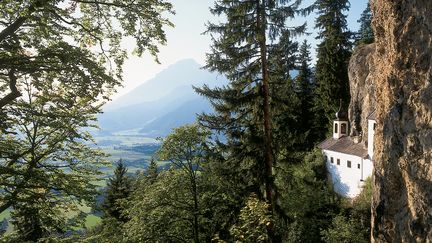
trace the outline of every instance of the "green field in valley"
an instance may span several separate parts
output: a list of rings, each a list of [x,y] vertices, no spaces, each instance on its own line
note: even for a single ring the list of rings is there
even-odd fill
[[[124,133],[119,133],[107,136],[96,136],[95,139],[99,148],[109,155],[109,159],[113,164],[112,166],[100,168],[103,175],[102,180],[94,182],[94,184],[99,186],[101,190],[106,187],[108,178],[113,175],[113,171],[115,168],[115,164],[118,160],[122,159],[125,164],[126,164],[129,174],[135,174],[139,171],[142,171],[146,169],[153,155],[159,147],[158,141],[152,138],[143,137],[133,133],[133,131],[128,131]],[[90,211],[92,211],[90,207],[83,206],[79,209],[88,214],[85,219],[85,228],[89,229],[95,226],[101,222],[101,218]],[[10,208],[0,214],[0,221],[10,218]],[[170,163],[162,161],[158,161],[158,165],[162,167],[166,166]],[[13,231],[13,227],[10,223],[6,232],[9,233]]]

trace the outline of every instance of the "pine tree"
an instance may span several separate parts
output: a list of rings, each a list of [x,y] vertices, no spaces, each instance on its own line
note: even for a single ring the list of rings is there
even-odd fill
[[[299,49],[298,64],[298,68],[299,72],[296,78],[296,90],[299,95],[305,104],[312,95],[314,85],[313,74],[312,70],[310,66],[311,59],[310,54],[310,49],[311,47],[309,43],[305,39]]]
[[[281,37],[278,43],[271,46],[271,50],[269,56],[270,71],[272,79],[271,82],[272,106],[273,124],[275,145],[275,154],[284,153],[284,161],[278,159],[278,163],[291,161],[293,159],[292,154],[299,150],[304,150],[306,138],[303,130],[307,128],[300,122],[303,114],[300,97],[297,93],[297,89],[296,78],[291,77],[291,71],[300,69],[297,64],[299,47],[297,42],[293,40],[292,35],[288,32],[284,32]]]
[[[374,42],[374,35],[373,30],[371,25],[372,19],[372,13],[370,8],[370,4],[368,1],[366,8],[362,13],[360,19],[356,22],[360,23],[360,28],[357,34],[357,38],[356,45],[365,44],[369,44]]]
[[[127,175],[127,169],[121,159],[117,163],[114,173],[114,177],[110,178],[107,187],[106,198],[103,204],[103,208],[106,214],[106,216],[114,218],[121,222],[127,222],[128,218],[124,215],[122,211],[124,207],[124,203],[122,200],[127,199],[131,192],[131,183],[130,179]]]
[[[150,163],[150,164],[146,171],[146,177],[150,184],[151,184],[157,179],[158,173],[158,166],[156,162],[154,157],[152,157]]]
[[[272,93],[274,81],[271,70],[273,66],[270,62],[273,43],[277,43],[283,33],[297,34],[303,31],[305,26],[289,28],[285,25],[287,20],[294,18],[301,1],[285,1],[263,0],[256,1],[246,0],[234,1],[218,0],[210,11],[216,15],[225,15],[227,19],[226,23],[208,25],[208,32],[219,36],[213,36],[212,52],[207,55],[207,69],[225,74],[231,83],[224,87],[212,89],[206,86],[196,91],[210,99],[216,111],[214,115],[202,115],[200,119],[202,124],[224,134],[227,139],[226,143],[219,143],[220,147],[228,157],[229,165],[226,166],[225,176],[237,187],[243,187],[242,194],[253,192],[266,198],[273,211],[275,208],[275,189],[273,179],[273,171],[275,162],[272,118],[273,102],[274,98]],[[270,228],[269,235],[273,234]],[[261,193],[263,188],[266,193]]]
[[[316,90],[317,94],[315,102],[315,112],[322,117],[317,116],[316,121],[316,125],[322,128],[318,130],[323,132],[323,136],[335,113],[339,109],[340,99],[344,105],[347,105],[350,99],[348,72],[348,64],[351,53],[351,44],[350,40],[351,34],[347,28],[346,16],[342,13],[349,10],[349,4],[348,0],[317,0],[314,5],[318,10],[318,16],[316,20],[316,27],[320,30],[317,38],[323,40],[318,46],[316,70]]]
[[[314,88],[315,88],[313,72],[310,66],[311,59],[310,54],[310,49],[311,47],[305,39],[299,49],[298,62],[298,67],[299,73],[295,80],[295,88],[297,96],[299,100],[300,104],[299,124],[301,124],[299,128],[299,133],[303,135],[304,139],[303,144],[303,150],[308,150],[314,144],[316,137],[316,130],[313,123],[314,119],[313,103],[314,97]]]

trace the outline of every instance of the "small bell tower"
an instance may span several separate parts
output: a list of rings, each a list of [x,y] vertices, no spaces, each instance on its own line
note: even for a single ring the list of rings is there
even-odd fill
[[[336,118],[333,122],[333,137],[334,139],[338,139],[344,136],[347,136],[348,134],[348,119],[347,114],[344,110],[343,112],[342,104],[342,100],[340,100],[340,105],[339,110],[335,113]]]

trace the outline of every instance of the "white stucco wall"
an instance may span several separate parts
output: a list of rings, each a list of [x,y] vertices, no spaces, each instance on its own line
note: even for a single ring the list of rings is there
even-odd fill
[[[352,198],[358,195],[362,190],[361,186],[362,184],[361,180],[365,179],[372,174],[372,163],[368,160],[364,160],[360,157],[356,156],[327,150],[323,150],[323,154],[326,156],[327,160],[326,164],[329,172],[331,176],[335,191],[341,195],[347,197]],[[351,168],[347,168],[347,161],[351,161]],[[341,160],[340,161],[340,165],[337,165],[337,159]],[[334,163],[331,163],[331,157],[333,157]],[[359,170],[358,165],[361,165]]]
[[[363,180],[365,180],[369,177],[372,176],[373,170],[373,162],[371,160],[367,159],[363,160]]]
[[[368,120],[368,154],[373,161],[374,139],[374,132],[375,134],[374,128],[375,120]]]

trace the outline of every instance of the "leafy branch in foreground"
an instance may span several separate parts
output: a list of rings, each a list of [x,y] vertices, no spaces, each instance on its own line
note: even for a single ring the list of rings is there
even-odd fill
[[[0,193],[0,207],[2,211],[12,208],[12,220],[20,240],[35,240],[52,234],[64,232],[80,225],[82,207],[91,204],[96,193],[96,185],[93,183],[100,179],[99,167],[107,165],[102,152],[92,147],[92,140],[85,128],[90,127],[95,119],[95,114],[99,108],[93,104],[91,99],[84,97],[76,97],[72,87],[62,83],[46,88],[39,89],[30,83],[26,83],[24,90],[27,99],[19,99],[9,113],[14,125],[9,129],[10,133],[0,138],[0,149],[2,157],[0,161],[0,184],[3,189]]]

